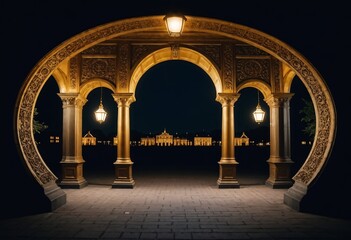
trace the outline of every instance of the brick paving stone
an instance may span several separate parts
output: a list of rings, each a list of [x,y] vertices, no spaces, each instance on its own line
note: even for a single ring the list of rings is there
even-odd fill
[[[263,185],[252,185],[242,186],[238,189],[218,189],[215,184],[216,179],[211,176],[197,176],[192,178],[179,176],[166,177],[160,176],[160,179],[146,175],[137,177],[135,189],[112,189],[110,185],[90,185],[82,189],[63,189],[67,194],[67,204],[52,212],[0,220],[0,239],[54,240],[83,239],[184,239],[291,239],[351,239],[351,220],[340,219],[298,212],[290,208],[283,203],[283,196],[287,189],[272,189]]]

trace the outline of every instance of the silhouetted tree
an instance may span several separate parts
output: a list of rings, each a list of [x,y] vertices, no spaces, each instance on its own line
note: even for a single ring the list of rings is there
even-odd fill
[[[316,125],[316,121],[314,109],[313,104],[311,100],[302,99],[304,103],[304,105],[300,112],[303,116],[301,119],[301,122],[305,123],[305,127],[303,128],[303,132],[311,139],[309,140],[313,140],[315,133]]]
[[[39,122],[39,121],[35,119],[38,114],[39,114],[37,110],[37,108],[34,109],[33,126],[33,130],[34,134],[38,133],[39,134],[44,130],[48,128],[48,126],[43,122]]]

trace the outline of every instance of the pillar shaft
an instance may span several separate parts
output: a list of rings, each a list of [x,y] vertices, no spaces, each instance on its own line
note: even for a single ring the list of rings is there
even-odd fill
[[[87,182],[83,176],[83,165],[84,161],[82,155],[82,110],[83,106],[86,102],[86,100],[80,98],[78,94],[61,93],[57,95],[59,95],[62,101],[63,105],[63,130],[62,141],[63,145],[62,150],[62,159],[60,163],[62,164],[62,179],[59,185],[64,188],[81,188],[86,186]]]
[[[270,107],[270,157],[268,161],[270,172],[269,177],[265,183],[273,188],[287,188],[291,186],[292,182],[290,174],[290,169],[292,164],[291,155],[290,123],[290,100],[293,94],[289,93],[276,93],[268,97],[266,101]]]
[[[118,117],[117,128],[118,132],[117,139],[118,137],[117,152],[117,159],[114,164],[115,166],[115,175],[116,177],[112,185],[113,188],[133,188],[135,183],[135,182],[132,176],[132,167],[133,163],[130,158],[130,114],[129,110],[130,108],[130,104],[135,101],[134,95],[131,93],[120,93],[118,94],[114,94],[113,96],[118,105]]]
[[[222,104],[222,133],[221,154],[221,158],[219,162],[219,178],[217,182],[219,188],[239,188],[239,184],[236,175],[236,169],[237,163],[235,159],[234,136],[234,104],[237,100],[241,94],[225,93],[219,93],[216,100]]]

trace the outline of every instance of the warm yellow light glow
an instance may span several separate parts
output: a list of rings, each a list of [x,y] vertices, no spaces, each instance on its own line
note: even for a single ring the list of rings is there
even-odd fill
[[[107,113],[103,108],[102,102],[100,100],[100,104],[99,107],[95,112],[95,117],[96,119],[100,124],[105,121],[107,114]]]
[[[257,91],[258,103],[256,109],[253,113],[255,120],[259,125],[262,121],[263,122],[265,116],[265,112],[261,109],[261,107],[259,103],[259,91]]]
[[[259,104],[258,104],[255,111],[253,113],[255,120],[259,125],[262,121],[263,122],[265,114],[265,113],[261,108]]]
[[[184,16],[170,15],[168,15],[164,18],[168,32],[171,37],[179,37],[181,34],[183,30],[186,19]]]
[[[102,102],[102,87],[99,89],[101,89],[100,102],[99,107],[95,112],[95,117],[96,119],[100,124],[105,121],[107,114],[108,113],[104,110]]]

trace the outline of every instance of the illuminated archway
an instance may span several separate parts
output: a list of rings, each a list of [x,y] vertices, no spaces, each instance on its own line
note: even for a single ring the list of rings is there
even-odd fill
[[[269,35],[251,28],[225,21],[214,19],[191,16],[187,16],[187,23],[185,31],[189,30],[195,33],[208,33],[241,41],[260,49],[268,53],[291,68],[305,85],[311,97],[316,113],[316,135],[311,151],[304,164],[293,178],[295,182],[285,195],[285,203],[296,209],[299,209],[301,198],[307,194],[310,186],[317,178],[330,155],[335,138],[336,130],[336,112],[333,99],[323,78],[304,56],[288,45]],[[163,16],[150,16],[117,21],[94,28],[77,35],[59,45],[41,60],[37,64],[26,78],[18,95],[15,112],[15,138],[18,144],[20,155],[23,159],[26,167],[37,181],[44,189],[47,195],[52,194],[46,190],[55,188],[56,177],[48,168],[41,157],[35,144],[32,122],[36,100],[44,84],[62,62],[88,48],[106,40],[132,33],[144,32],[157,30],[166,31],[163,20]],[[63,93],[75,93],[76,89],[64,89],[60,87]],[[62,205],[65,201],[58,201],[57,206]],[[66,196],[61,194],[62,198]]]
[[[204,56],[198,52],[188,48],[180,47],[177,51],[177,56],[174,56],[171,47],[168,48],[164,48],[154,52],[143,59],[135,68],[131,77],[129,88],[129,92],[135,92],[136,87],[138,82],[144,73],[153,66],[159,63],[169,60],[182,60],[190,62],[196,65],[204,70],[209,76],[213,82],[217,93],[222,92],[222,84],[219,73],[215,66]]]

